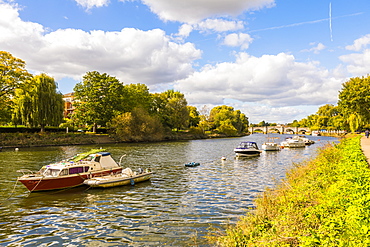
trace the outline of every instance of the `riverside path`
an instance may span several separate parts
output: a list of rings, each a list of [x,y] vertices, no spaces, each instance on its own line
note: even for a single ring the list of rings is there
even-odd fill
[[[362,136],[361,139],[361,148],[363,152],[367,159],[368,164],[370,164],[370,138],[365,137],[367,136]]]

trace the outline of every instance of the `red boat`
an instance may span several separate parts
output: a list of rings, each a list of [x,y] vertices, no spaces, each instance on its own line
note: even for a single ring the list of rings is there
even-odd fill
[[[62,189],[83,185],[84,180],[89,178],[111,174],[113,174],[122,171],[122,167],[114,161],[109,152],[98,152],[90,153],[80,155],[74,158],[43,166],[39,171],[34,173],[24,169],[17,171],[25,174],[17,179],[25,185],[30,192],[37,191],[42,191]],[[28,172],[28,174],[24,173]]]

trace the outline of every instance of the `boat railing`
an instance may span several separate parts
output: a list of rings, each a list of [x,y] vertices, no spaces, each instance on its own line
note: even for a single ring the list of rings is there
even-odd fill
[[[17,170],[17,172],[24,174],[22,175],[27,175],[25,174],[30,175],[35,175],[39,172],[37,171],[32,171],[28,169],[19,169],[21,170]]]

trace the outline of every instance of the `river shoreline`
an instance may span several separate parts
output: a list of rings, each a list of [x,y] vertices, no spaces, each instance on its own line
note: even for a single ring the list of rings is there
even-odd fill
[[[3,149],[20,148],[39,147],[54,146],[77,145],[111,144],[120,143],[132,143],[130,142],[124,142],[116,140],[115,138],[107,134],[83,133],[59,133],[45,132],[43,133],[0,133],[0,152],[2,148]],[[238,137],[245,136],[248,134],[244,134],[236,136],[228,136],[220,134],[206,134],[202,135],[194,134],[186,132],[174,132],[164,137],[166,138],[160,141],[176,141],[187,140],[208,139],[215,138]]]

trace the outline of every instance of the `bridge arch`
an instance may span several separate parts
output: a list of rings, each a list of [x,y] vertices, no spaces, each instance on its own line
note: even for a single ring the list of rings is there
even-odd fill
[[[248,129],[250,133],[258,132],[262,132],[265,134],[273,132],[282,134],[291,133],[291,132],[294,134],[304,134],[311,131],[309,127],[299,127],[285,126],[279,125],[281,126],[265,126],[249,127]]]

